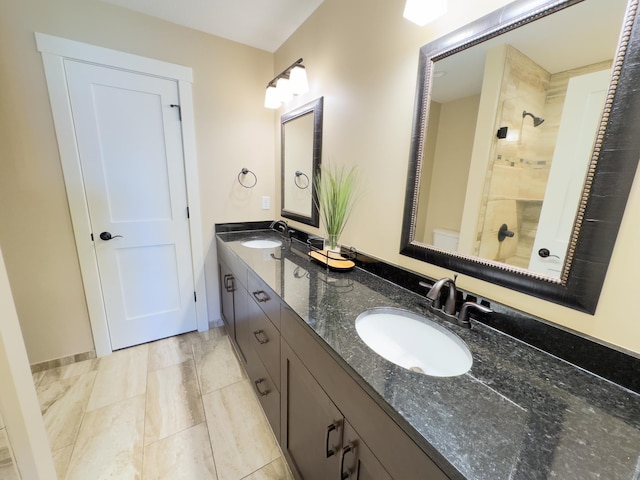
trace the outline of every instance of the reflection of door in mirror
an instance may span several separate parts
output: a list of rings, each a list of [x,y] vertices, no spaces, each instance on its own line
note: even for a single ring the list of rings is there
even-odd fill
[[[578,205],[584,179],[591,155],[593,140],[593,133],[598,127],[611,76],[611,69],[595,72],[573,77],[569,81],[557,139],[542,209],[528,268],[533,271],[558,278],[561,272]]]
[[[284,124],[284,133],[283,156],[286,160],[283,171],[284,206],[289,212],[305,216],[311,216],[312,202],[312,189],[310,183],[313,171],[313,150],[314,128],[314,118],[313,111],[293,119]]]

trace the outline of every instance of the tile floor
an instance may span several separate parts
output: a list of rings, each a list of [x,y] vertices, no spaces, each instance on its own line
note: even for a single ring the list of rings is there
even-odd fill
[[[151,480],[275,480],[292,479],[270,428],[224,330],[217,328],[202,333],[194,332],[119,351],[107,357],[80,362],[34,374],[34,380],[59,479],[73,480],[128,479]]]

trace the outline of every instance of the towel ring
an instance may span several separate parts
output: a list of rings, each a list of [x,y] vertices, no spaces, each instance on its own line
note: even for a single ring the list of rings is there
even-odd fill
[[[253,188],[257,183],[257,177],[254,172],[253,172],[249,170],[245,167],[246,168],[242,168],[242,169],[238,175],[238,181],[242,187],[247,188]],[[249,185],[246,185],[242,180],[242,176],[246,175],[250,173],[253,177],[253,183]]]
[[[295,172],[294,182],[297,187],[301,189],[307,189],[310,183],[309,178],[306,174],[299,170]],[[302,176],[307,179],[306,180],[306,185],[302,186],[299,182],[299,177],[301,177]]]

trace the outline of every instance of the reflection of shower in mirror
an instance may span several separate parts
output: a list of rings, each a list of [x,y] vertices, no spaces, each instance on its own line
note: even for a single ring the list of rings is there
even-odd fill
[[[522,116],[523,120],[526,116],[530,116],[533,120],[533,126],[536,127],[540,126],[544,121],[544,118],[536,116],[533,113],[525,111],[523,111]]]

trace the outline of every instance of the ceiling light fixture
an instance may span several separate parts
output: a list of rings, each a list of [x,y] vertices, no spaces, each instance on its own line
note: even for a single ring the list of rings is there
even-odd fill
[[[404,11],[403,16],[410,21],[420,26],[423,26],[432,21],[444,15],[447,11],[447,0],[407,0]]]
[[[282,104],[287,102],[295,95],[306,93],[309,89],[305,66],[301,64],[304,59],[300,58],[271,80],[268,84],[266,90],[264,107],[274,109],[279,108]]]

